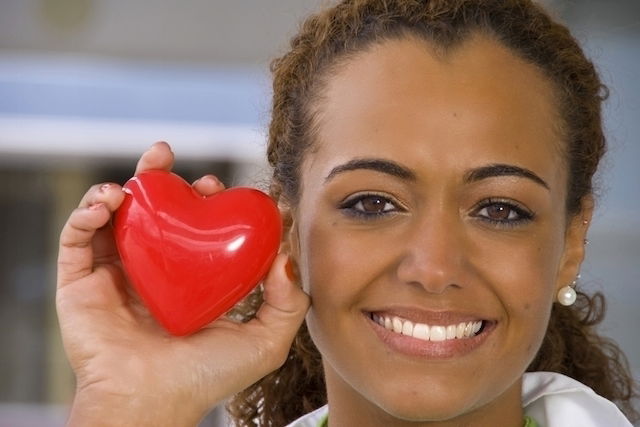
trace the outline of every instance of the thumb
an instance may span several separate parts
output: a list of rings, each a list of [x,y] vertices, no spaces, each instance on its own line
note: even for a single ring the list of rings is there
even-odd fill
[[[268,275],[263,284],[264,288],[263,296],[264,302],[257,313],[255,319],[284,339],[292,341],[299,328],[310,305],[310,299],[290,277],[287,271],[288,256],[284,254],[278,254],[275,259]]]

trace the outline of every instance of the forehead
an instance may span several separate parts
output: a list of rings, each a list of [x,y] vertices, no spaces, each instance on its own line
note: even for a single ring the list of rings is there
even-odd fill
[[[355,157],[370,156],[389,157],[419,169],[435,159],[442,170],[448,166],[460,168],[473,167],[485,163],[512,163],[527,167],[553,180],[562,180],[562,148],[552,84],[537,68],[520,59],[502,45],[485,36],[475,35],[445,56],[435,52],[425,41],[410,39],[385,41],[347,60],[328,78],[317,106],[317,132],[314,152],[307,156],[303,169],[328,170],[336,164]]]

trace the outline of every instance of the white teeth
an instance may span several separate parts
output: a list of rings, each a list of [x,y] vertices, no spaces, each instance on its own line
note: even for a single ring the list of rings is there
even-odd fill
[[[473,324],[475,325],[474,326],[472,332],[474,335],[478,333],[482,326],[482,322],[477,322]]]
[[[388,317],[384,317],[384,319],[382,325],[386,329],[391,330],[393,329],[393,325],[391,319]]]
[[[415,338],[421,339],[426,341],[429,340],[430,332],[430,328],[429,326],[425,324],[417,323],[414,327],[412,336]]]
[[[464,334],[465,337],[470,337],[472,334],[473,327],[473,323],[469,322],[471,323],[467,323],[465,327]]]
[[[452,339],[456,337],[456,333],[457,327],[456,325],[448,325],[446,329],[446,339]]]
[[[396,333],[409,336],[426,341],[432,341],[436,342],[453,339],[460,339],[472,337],[478,333],[482,327],[483,321],[467,322],[443,326],[441,325],[429,325],[421,323],[415,323],[405,319],[402,319],[396,316],[391,317],[372,314],[372,320],[381,326]]]
[[[399,318],[395,317],[392,320],[392,330],[397,333],[402,333],[402,322]]]
[[[443,326],[431,326],[430,329],[430,341],[444,341],[446,338],[446,328]]]
[[[413,333],[414,326],[413,323],[407,320],[405,320],[403,324],[402,330],[402,334],[404,335],[411,336]]]
[[[465,323],[463,322],[462,322],[458,324],[456,330],[456,338],[460,339],[463,338],[464,338]]]

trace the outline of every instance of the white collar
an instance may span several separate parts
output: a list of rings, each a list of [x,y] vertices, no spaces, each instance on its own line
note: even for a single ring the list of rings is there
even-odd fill
[[[554,372],[532,372],[524,374],[523,378],[522,397],[525,414],[535,419],[540,427],[632,427],[631,423],[627,420],[614,403],[598,395],[591,389],[585,385],[569,377]]]

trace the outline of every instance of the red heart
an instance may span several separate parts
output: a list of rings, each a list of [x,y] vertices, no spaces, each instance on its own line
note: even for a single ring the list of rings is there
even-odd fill
[[[223,191],[208,197],[201,196],[185,181],[177,175],[162,171],[149,171],[138,175],[124,184],[125,200],[116,213],[114,223],[115,238],[124,268],[131,282],[154,317],[173,335],[185,335],[193,332],[222,315],[247,294],[265,277],[278,250],[282,231],[282,223],[277,206],[266,194],[251,188],[236,188]]]

